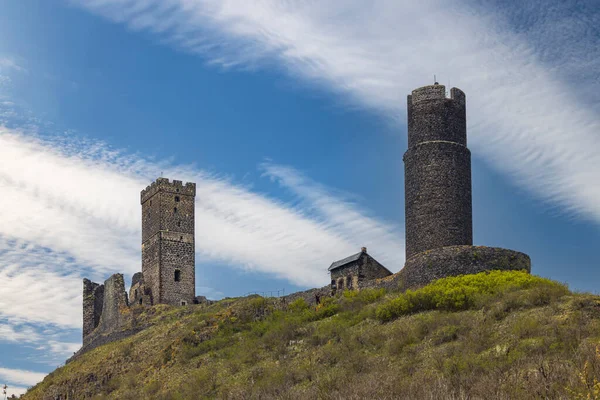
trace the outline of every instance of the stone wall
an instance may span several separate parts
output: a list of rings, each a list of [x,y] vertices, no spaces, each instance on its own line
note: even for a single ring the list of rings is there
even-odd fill
[[[359,281],[363,281],[383,278],[387,276],[391,275],[391,272],[373,258],[367,255],[362,259],[362,263],[360,273],[360,277]]]
[[[346,265],[337,268],[331,271],[331,290],[340,290],[356,288],[359,280],[360,280],[361,268],[360,269],[361,262],[360,257],[359,259]]]
[[[407,260],[399,278],[405,288],[414,288],[423,286],[437,279],[452,276],[477,273],[492,270],[520,270],[531,271],[531,261],[529,256],[521,252],[500,248],[480,246],[450,246],[426,251],[413,256]]]
[[[133,275],[132,280],[132,284],[130,288],[129,295],[129,305],[152,305],[151,291],[145,284],[142,273],[138,272]]]
[[[471,161],[470,152],[466,146],[465,94],[458,89],[452,88],[450,100],[445,97],[445,87],[441,85],[433,85],[414,90],[408,97],[408,135],[409,147],[403,158],[405,165],[405,200],[406,258],[426,250],[453,245],[472,245]]]
[[[102,312],[104,299],[104,286],[93,282],[87,279],[83,279],[83,327],[82,334],[84,339],[87,336],[98,326]]]
[[[160,274],[161,282],[159,302],[172,305],[182,305],[182,301],[186,304],[193,304],[195,297],[195,254],[194,249],[193,236],[187,235],[187,237],[182,234],[181,239],[171,240],[164,237],[170,233],[162,234],[163,240],[161,240],[161,261]]]
[[[145,286],[149,289],[152,302],[152,304],[159,304],[160,282],[160,238],[159,234],[155,234],[148,240],[142,244],[142,271]]]
[[[385,277],[391,274],[390,272],[372,257],[367,254],[365,250],[358,259],[340,267],[336,268],[331,271],[331,290],[357,289],[362,282]]]
[[[128,308],[128,302],[127,295],[125,291],[125,287],[123,274],[114,274],[104,282],[104,299],[102,312],[98,326],[100,330],[106,332],[117,329],[122,326],[122,314],[126,312]]]

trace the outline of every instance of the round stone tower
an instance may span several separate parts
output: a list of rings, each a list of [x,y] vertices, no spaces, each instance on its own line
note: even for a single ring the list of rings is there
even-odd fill
[[[472,206],[470,150],[467,148],[465,94],[457,88],[451,88],[450,99],[446,97],[445,86],[437,84],[414,89],[408,97],[408,149],[403,158],[405,165],[405,196],[406,260],[416,254],[429,250],[448,246],[463,245],[472,245]]]

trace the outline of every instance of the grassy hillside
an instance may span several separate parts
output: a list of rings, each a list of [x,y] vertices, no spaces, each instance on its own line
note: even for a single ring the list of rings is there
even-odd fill
[[[525,399],[544,398],[600,399],[600,298],[592,295],[571,293],[564,285],[520,272],[493,272],[440,280],[422,289],[405,293],[386,293],[382,290],[347,291],[341,297],[328,299],[316,309],[299,300],[283,307],[276,300],[253,297],[224,300],[209,306],[178,307],[157,306],[147,310],[144,317],[154,321],[154,326],[130,338],[98,348],[52,373],[23,397],[28,400],[51,399],[58,394],[69,395],[69,399],[188,399],[211,398],[236,399],[363,399]]]

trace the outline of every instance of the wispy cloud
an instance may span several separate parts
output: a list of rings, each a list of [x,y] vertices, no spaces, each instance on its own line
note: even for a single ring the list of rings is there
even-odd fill
[[[6,56],[0,56],[0,72],[5,71],[5,72],[11,70],[21,72],[26,72],[26,69],[17,62],[14,58]]]
[[[290,167],[271,163],[263,163],[261,167],[266,175],[288,189],[301,201],[300,205],[303,210],[334,229],[348,242],[361,244],[369,247],[369,252],[390,269],[395,272],[401,269],[404,258],[404,240],[399,240],[403,235],[396,225],[388,223],[369,215],[364,209],[359,211],[354,200],[354,195],[333,190],[316,182],[295,169]],[[355,251],[359,248],[355,247]]]
[[[527,31],[510,24],[510,14],[500,9],[490,10],[477,2],[465,3],[436,0],[415,2],[338,0],[324,2],[263,0],[251,1],[225,0],[99,0],[93,1],[71,0],[80,6],[137,30],[151,31],[162,41],[202,55],[212,62],[225,66],[259,66],[266,63],[278,63],[292,74],[350,96],[354,102],[393,118],[405,114],[406,95],[416,86],[430,82],[433,73],[467,91],[470,145],[475,154],[513,178],[515,182],[546,201],[559,205],[562,209],[600,222],[600,153],[596,151],[600,144],[600,117],[592,105],[600,102],[598,74],[587,72],[586,89],[570,80],[578,60],[568,58],[576,52],[590,71],[598,71],[600,60],[596,37],[590,34],[598,17],[582,8],[556,6],[549,12],[541,1],[527,1],[520,10],[529,22]],[[547,36],[548,26],[558,21],[554,34]],[[547,55],[557,53],[556,63]],[[572,36],[577,36],[576,46],[572,46]]]
[[[0,379],[3,381],[7,381],[16,384],[28,385],[30,386],[34,385],[43,379],[46,374],[30,371],[25,370],[4,368],[0,367]]]

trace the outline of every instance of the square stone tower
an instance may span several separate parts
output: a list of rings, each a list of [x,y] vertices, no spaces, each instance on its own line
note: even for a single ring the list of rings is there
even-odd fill
[[[141,192],[142,218],[142,271],[144,283],[151,297],[152,304],[184,305],[193,303],[195,296],[195,267],[194,206],[196,190],[196,183],[187,183],[183,185],[181,181],[159,178]]]

